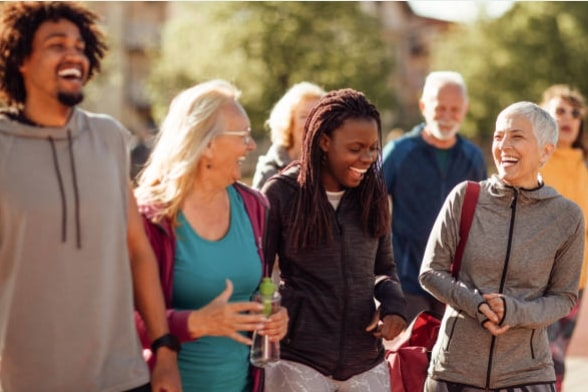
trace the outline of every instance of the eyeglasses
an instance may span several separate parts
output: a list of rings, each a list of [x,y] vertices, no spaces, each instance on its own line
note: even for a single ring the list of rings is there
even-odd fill
[[[576,108],[573,108],[569,113],[571,114],[572,118],[577,119],[579,119],[581,116],[582,118],[582,113],[580,109]],[[557,107],[555,110],[556,115],[561,116],[569,112],[565,109],[561,107]]]
[[[243,138],[244,145],[248,145],[252,142],[251,129],[249,129],[245,131],[225,131],[219,134],[221,135],[234,136],[238,136]]]

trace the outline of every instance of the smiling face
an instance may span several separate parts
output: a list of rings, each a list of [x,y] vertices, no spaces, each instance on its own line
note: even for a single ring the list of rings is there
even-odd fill
[[[530,121],[525,117],[516,113],[502,113],[497,119],[492,148],[493,158],[500,178],[509,185],[530,189],[537,187],[539,171],[541,167],[550,157],[554,147],[551,143],[540,147],[537,138]]]
[[[558,144],[557,142],[558,147],[565,148],[571,148],[573,143],[577,140],[580,131],[580,127],[584,112],[581,108],[575,106],[569,101],[561,97],[554,97],[546,103],[545,108],[556,121],[559,129]]]
[[[372,119],[362,118],[358,119],[346,119],[341,126],[334,130],[330,136],[323,134],[320,139],[319,146],[325,156],[324,166],[322,172],[322,183],[327,191],[336,192],[346,188],[354,188],[360,185],[365,173],[377,159],[379,151],[379,139],[377,122]]]
[[[60,19],[56,21],[47,21],[41,24],[35,33],[32,43],[31,53],[29,57],[25,59],[19,69],[23,77],[26,91],[26,102],[33,100],[43,102],[58,102],[64,106],[72,106],[80,102],[83,98],[83,86],[87,80],[89,61],[84,52],[85,45],[78,28],[74,23],[66,19]]]
[[[230,132],[230,134],[225,134],[221,133],[213,139],[206,153],[207,161],[213,171],[215,180],[218,180],[224,187],[241,179],[241,167],[249,152],[255,149],[256,145],[253,139],[248,136],[246,132],[250,132],[250,121],[245,111],[241,105],[234,101],[225,105],[220,109],[221,123],[223,127],[223,132]]]
[[[455,84],[445,84],[438,89],[436,94],[431,94],[422,98],[419,104],[421,111],[426,123],[425,131],[429,133],[439,145],[438,147],[443,148],[445,143],[452,143],[455,139],[458,131],[465,117],[468,107],[467,98],[462,88]]]

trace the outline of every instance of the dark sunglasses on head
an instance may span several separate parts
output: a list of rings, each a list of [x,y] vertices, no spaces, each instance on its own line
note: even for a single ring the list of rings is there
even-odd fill
[[[581,117],[582,116],[582,112],[579,110],[581,109],[573,108],[569,113],[571,114],[572,118],[577,119]],[[565,114],[569,112],[566,109],[559,107],[555,110],[556,115],[560,116]]]

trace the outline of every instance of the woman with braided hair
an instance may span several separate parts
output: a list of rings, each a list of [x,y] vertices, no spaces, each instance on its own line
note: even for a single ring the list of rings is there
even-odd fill
[[[288,309],[290,320],[287,336],[282,342],[282,361],[266,370],[266,391],[390,391],[389,370],[384,360],[383,338],[392,339],[405,328],[405,301],[398,279],[392,251],[388,203],[381,171],[381,120],[376,107],[368,101],[363,93],[350,89],[343,89],[330,92],[321,98],[310,113],[305,125],[302,157],[266,183],[263,189],[271,204],[265,260],[271,264],[277,257],[281,271],[283,305]],[[374,298],[381,304],[376,309]]]

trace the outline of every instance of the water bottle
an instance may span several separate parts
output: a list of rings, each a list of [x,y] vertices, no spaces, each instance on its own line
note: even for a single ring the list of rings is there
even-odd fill
[[[276,363],[280,358],[280,347],[279,342],[271,342],[268,336],[263,336],[254,331],[253,336],[253,342],[250,351],[250,362],[257,367],[264,367]],[[263,306],[262,314],[267,317],[278,311],[280,307],[281,298],[276,289],[275,285],[269,277],[265,277],[260,284],[259,291],[254,297],[254,301],[260,302]]]

